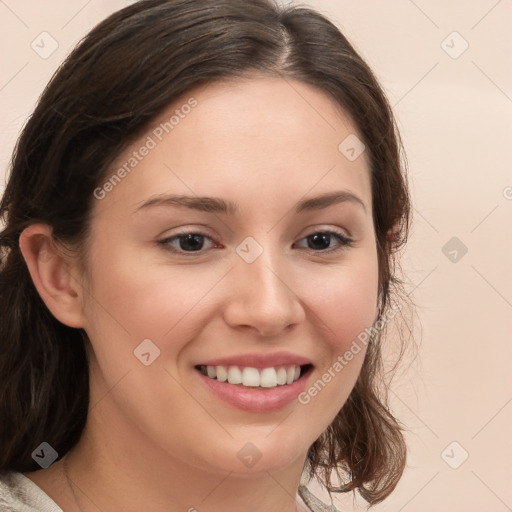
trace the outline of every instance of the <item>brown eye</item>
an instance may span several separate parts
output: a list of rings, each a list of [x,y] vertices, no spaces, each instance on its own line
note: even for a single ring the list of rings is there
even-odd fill
[[[309,235],[300,241],[306,241],[307,248],[316,252],[325,251],[335,251],[350,245],[352,241],[340,233],[333,231],[321,231]]]
[[[162,245],[173,252],[184,253],[199,253],[205,250],[204,244],[209,239],[211,243],[211,238],[202,233],[194,232],[188,232],[186,233],[182,233],[165,239],[159,242]]]

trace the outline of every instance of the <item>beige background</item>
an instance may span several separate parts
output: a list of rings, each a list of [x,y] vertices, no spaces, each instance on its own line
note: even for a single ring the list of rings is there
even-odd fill
[[[511,272],[512,160],[512,0],[441,1],[411,0],[312,0],[304,2],[321,10],[335,21],[375,70],[394,105],[408,155],[414,208],[414,223],[404,261],[410,291],[418,308],[414,327],[420,348],[419,359],[400,377],[392,391],[393,409],[406,425],[410,451],[407,471],[394,494],[374,511],[431,511],[498,512],[512,510],[511,462],[512,458],[512,379],[510,369],[512,346],[512,276]],[[47,81],[73,45],[94,25],[110,13],[132,2],[117,0],[72,0],[68,1],[0,0],[0,37],[2,57],[0,76],[1,184],[16,137]],[[351,496],[334,500],[341,510],[363,510],[363,503],[353,505]],[[31,46],[50,52],[54,38],[59,47],[44,59]],[[443,248],[452,237],[457,237],[456,245]],[[468,248],[462,257],[461,244]],[[466,451],[469,456],[461,465]]]

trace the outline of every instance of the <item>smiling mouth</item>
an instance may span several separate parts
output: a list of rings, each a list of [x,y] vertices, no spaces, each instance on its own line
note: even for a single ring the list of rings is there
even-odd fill
[[[305,365],[289,365],[274,367],[268,367],[259,369],[254,367],[228,366],[219,365],[215,366],[198,365],[195,368],[205,376],[217,381],[241,387],[254,388],[262,388],[271,389],[280,386],[286,386],[292,384],[298,380],[311,370],[312,366],[310,363]]]

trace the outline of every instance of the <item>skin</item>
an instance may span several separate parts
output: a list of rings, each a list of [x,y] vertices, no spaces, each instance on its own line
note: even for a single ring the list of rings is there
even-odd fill
[[[95,201],[88,254],[88,276],[80,274],[76,261],[50,241],[51,227],[36,223],[25,230],[19,243],[37,289],[52,313],[64,324],[85,329],[89,337],[91,401],[86,428],[79,444],[68,453],[70,478],[76,485],[78,509],[62,472],[62,460],[43,470],[26,474],[65,510],[115,510],[163,512],[168,510],[285,512],[296,510],[296,490],[309,447],[328,426],[351,393],[366,353],[363,348],[307,406],[295,401],[279,411],[263,413],[246,412],[221,401],[203,387],[193,366],[208,359],[242,354],[286,351],[308,358],[315,367],[307,379],[307,390],[376,318],[378,270],[373,221],[369,167],[365,153],[351,162],[337,149],[341,141],[358,130],[349,118],[322,92],[297,81],[256,77],[195,88],[176,101],[133,146],[118,158],[113,173],[146,141],[153,128],[193,96],[198,103],[105,198]],[[235,216],[170,206],[136,209],[150,197],[164,193],[217,197],[236,202],[240,211]],[[313,211],[294,213],[295,204],[306,198],[341,190],[351,192],[363,202],[347,201]],[[157,243],[180,232],[205,232],[202,254],[186,255],[177,239],[165,245]],[[353,241],[345,247],[333,237],[326,244],[332,252],[311,246],[308,236],[334,229]],[[160,356],[146,367],[133,354],[137,346],[148,337],[160,350]],[[264,250],[253,263],[246,263],[235,250],[250,235]],[[249,441],[262,456],[251,469],[242,464],[236,453]]]

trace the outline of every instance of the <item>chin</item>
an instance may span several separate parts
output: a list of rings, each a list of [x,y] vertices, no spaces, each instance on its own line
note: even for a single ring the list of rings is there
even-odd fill
[[[302,469],[310,447],[317,437],[316,433],[308,433],[295,430],[291,433],[288,422],[290,418],[281,425],[276,425],[271,429],[263,429],[259,427],[252,432],[250,427],[244,427],[243,434],[239,434],[223,444],[219,443],[204,450],[202,459],[207,458],[206,463],[212,467],[224,472],[231,472],[243,476],[253,476],[259,473],[278,472],[293,466],[298,466]],[[208,457],[204,457],[204,453],[208,453]],[[305,441],[311,439],[310,443]]]

